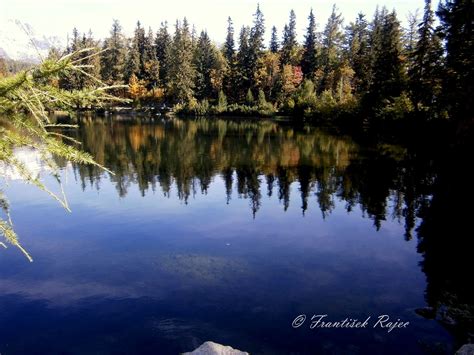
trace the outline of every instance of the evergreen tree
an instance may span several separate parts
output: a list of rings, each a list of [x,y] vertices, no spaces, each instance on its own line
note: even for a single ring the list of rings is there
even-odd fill
[[[151,90],[157,88],[159,83],[159,62],[156,55],[155,40],[153,32],[150,27],[148,33],[145,39],[143,53],[141,63],[142,61],[142,78],[146,84],[147,89]]]
[[[118,20],[114,20],[112,26],[110,33],[110,37],[106,38],[103,45],[104,52],[101,55],[101,76],[103,81],[110,85],[123,84],[124,80],[124,76],[126,55],[126,42],[122,32],[122,28]]]
[[[458,120],[467,118],[472,120],[474,89],[474,61],[473,57],[474,49],[473,26],[474,10],[474,6],[471,0],[447,0],[441,4],[437,13],[441,22],[440,32],[446,44],[446,73],[443,84],[443,96],[445,100],[448,111],[454,119]]]
[[[140,67],[140,57],[138,49],[137,44],[136,42],[132,40],[128,49],[127,57],[126,57],[124,77],[127,82],[129,81],[133,74],[134,76],[138,75]]]
[[[305,36],[305,41],[303,47],[303,53],[301,65],[302,70],[305,76],[310,79],[313,77],[317,66],[317,41],[316,26],[315,17],[311,8],[308,18],[309,22]]]
[[[168,63],[167,57],[169,52],[172,40],[170,35],[168,32],[168,26],[167,22],[162,22],[159,30],[157,33],[155,41],[156,58],[157,58],[159,65],[159,74],[160,82],[162,86],[166,86],[167,83]]]
[[[293,10],[291,9],[289,19],[289,24],[285,25],[284,27],[282,44],[281,53],[281,65],[283,66],[289,64],[296,65],[294,60],[296,56],[297,48],[298,45],[296,37],[296,16]]]
[[[263,52],[264,48],[264,35],[265,31],[263,14],[260,9],[258,4],[256,12],[254,15],[254,24],[250,31],[248,43],[249,48],[248,53],[248,67],[249,83],[253,85],[254,76],[258,69],[257,65],[260,58]]]
[[[438,95],[440,94],[441,86],[442,49],[441,42],[433,27],[434,21],[434,14],[431,8],[431,0],[425,0],[425,5],[423,21],[419,24],[419,39],[414,49],[413,53],[412,66],[409,73],[410,78],[411,96],[417,109],[421,105],[427,108],[433,105]]]
[[[231,17],[228,17],[228,21],[227,32],[226,40],[224,46],[224,55],[228,63],[232,63],[234,60],[235,51],[234,34],[234,30],[232,21]]]
[[[253,75],[253,68],[250,59],[250,49],[249,42],[250,28],[243,26],[240,32],[239,39],[239,50],[237,54],[236,69],[236,83],[237,99],[242,100],[247,90],[250,86],[252,81]]]
[[[211,70],[213,69],[215,59],[214,58],[214,52],[207,32],[202,31],[197,42],[195,50],[193,63],[196,70],[195,90],[196,98],[201,100],[212,96]]]
[[[279,50],[279,46],[277,34],[277,29],[274,25],[272,28],[271,38],[269,46],[270,51],[273,53],[277,53]]]
[[[226,40],[223,49],[224,56],[226,60],[227,64],[227,70],[223,79],[223,85],[226,95],[232,100],[236,100],[237,96],[236,92],[235,87],[238,82],[236,68],[236,55],[235,51],[234,30],[233,23],[231,17],[228,17],[228,22]]]
[[[407,18],[407,22],[408,26],[405,31],[404,42],[405,51],[408,58],[411,59],[415,50],[416,45],[419,39],[419,24],[420,22],[418,14],[418,9],[413,13],[409,13]]]
[[[372,57],[373,55],[372,75],[373,79],[370,87],[371,95],[370,101],[376,105],[380,104],[382,100],[394,98],[400,96],[405,85],[406,79],[405,68],[402,57],[402,36],[399,22],[394,11],[388,14],[384,7],[381,12],[377,11],[374,20],[372,36]]]
[[[133,75],[141,79],[141,59],[143,51],[144,45],[144,32],[141,26],[139,21],[137,25],[134,36],[131,41],[129,48],[125,66],[125,80],[128,82]]]
[[[168,71],[167,94],[172,101],[183,104],[189,103],[193,99],[194,91],[194,87],[195,69],[193,65],[193,61],[192,40],[188,22],[186,18],[184,18],[182,25],[177,20],[175,32],[169,53],[169,58],[173,59],[168,62]]]
[[[368,89],[371,78],[371,66],[370,39],[368,25],[364,15],[360,13],[355,22],[349,25],[346,32],[346,44],[347,56],[349,64],[354,71],[354,85],[356,91],[362,93],[367,91]]]
[[[336,13],[336,6],[334,5],[323,34],[323,40],[321,52],[319,60],[319,65],[321,66],[320,91],[327,90],[331,90],[335,88],[335,73],[342,61],[342,45],[344,37],[342,31],[342,24],[343,20],[341,14]]]

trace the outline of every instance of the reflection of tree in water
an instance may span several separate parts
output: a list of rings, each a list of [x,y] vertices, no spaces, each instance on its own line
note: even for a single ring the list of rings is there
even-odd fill
[[[323,217],[328,216],[335,207],[335,199],[344,200],[349,212],[358,204],[363,212],[374,221],[374,225],[379,229],[388,212],[388,203],[393,202],[391,214],[394,218],[405,219],[407,238],[411,238],[411,231],[414,227],[416,212],[430,193],[423,185],[430,185],[432,179],[424,165],[419,169],[420,162],[399,148],[388,146],[381,146],[360,154],[358,145],[346,137],[336,137],[314,128],[306,127],[299,129],[285,127],[269,121],[258,122],[221,120],[183,120],[173,119],[154,123],[147,120],[126,120],[82,119],[76,138],[83,142],[84,148],[95,156],[98,162],[107,166],[116,173],[109,178],[115,183],[119,196],[125,196],[130,186],[136,184],[143,195],[150,189],[156,191],[157,185],[166,197],[175,188],[178,198],[187,203],[190,197],[198,192],[206,193],[214,177],[220,176],[225,184],[227,203],[231,201],[233,192],[242,198],[248,199],[254,217],[262,204],[262,184],[266,184],[266,194],[271,197],[275,190],[284,210],[289,209],[292,186],[298,187],[301,198],[302,214],[311,206],[311,201],[316,200]],[[76,170],[84,188],[88,183],[99,188],[103,172],[92,167],[76,166]]]
[[[421,266],[427,277],[426,299],[430,308],[418,310],[420,314],[428,318],[436,318],[454,334],[458,347],[465,343],[472,343],[474,339],[474,290],[472,284],[473,257],[471,244],[472,234],[472,191],[469,187],[474,179],[471,168],[467,163],[472,159],[472,143],[470,149],[466,147],[453,149],[443,160],[440,166],[434,189],[432,201],[421,209],[420,216],[423,220],[417,230],[419,239],[418,250],[423,256]]]

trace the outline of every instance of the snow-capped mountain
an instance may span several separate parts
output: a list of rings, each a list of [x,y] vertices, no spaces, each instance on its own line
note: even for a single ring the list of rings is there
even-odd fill
[[[49,49],[53,47],[64,48],[64,41],[56,36],[45,36],[47,35],[37,33],[29,24],[13,19],[0,21],[0,56],[16,60],[27,62],[39,62],[43,58],[47,56]]]

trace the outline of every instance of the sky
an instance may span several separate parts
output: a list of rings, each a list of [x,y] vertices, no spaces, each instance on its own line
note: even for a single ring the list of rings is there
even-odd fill
[[[251,25],[257,4],[257,0],[200,0],[196,1],[182,0],[161,1],[156,0],[27,0],[0,0],[0,25],[9,19],[17,19],[32,26],[38,33],[58,36],[64,39],[74,26],[81,32],[87,32],[91,29],[95,38],[103,38],[107,36],[113,19],[118,19],[127,35],[132,34],[138,19],[147,29],[150,25],[154,31],[159,28],[161,21],[167,21],[172,26],[178,18],[187,17],[190,23],[196,26],[197,31],[207,30],[211,38],[218,43],[222,43],[225,39],[228,15],[232,17],[237,37],[241,25]],[[297,30],[300,40],[304,34],[310,9],[313,8],[318,25],[318,30],[322,30],[332,8],[332,2],[320,0],[259,0],[260,6],[264,16],[267,29],[266,34],[268,39],[271,26],[276,25],[280,38],[283,26],[288,21],[289,11],[294,8],[297,20]],[[424,0],[370,0],[366,1],[338,0],[336,6],[343,15],[346,24],[354,20],[358,12],[363,12],[371,19],[377,5],[386,7],[390,10],[395,9],[401,22],[405,24],[408,13],[419,9],[420,15],[424,5]]]

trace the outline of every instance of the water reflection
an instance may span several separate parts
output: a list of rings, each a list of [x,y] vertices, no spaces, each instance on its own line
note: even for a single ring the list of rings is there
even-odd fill
[[[62,165],[76,176],[65,185],[74,213],[68,216],[47,198],[13,183],[12,203],[19,232],[37,258],[31,268],[7,249],[0,257],[0,352],[12,353],[124,353],[176,353],[188,351],[209,339],[259,354],[395,354],[450,353],[472,337],[472,291],[468,290],[469,250],[463,229],[468,222],[469,201],[463,192],[472,177],[458,171],[469,158],[464,154],[446,152],[445,160],[436,152],[382,144],[364,144],[311,127],[293,127],[287,124],[263,121],[97,118],[81,118],[79,130],[65,131],[83,143],[83,147],[116,174],[110,175],[92,167]],[[384,331],[296,331],[289,325],[298,313],[327,312],[334,319],[384,314],[410,321],[410,330],[388,334]],[[441,324],[455,336],[454,345],[451,336]],[[84,335],[78,346],[77,335]]]
[[[197,193],[206,194],[214,177],[219,175],[224,179],[228,204],[235,197],[248,199],[251,213],[255,216],[262,204],[262,196],[276,194],[285,211],[290,205],[290,187],[294,182],[298,185],[301,209],[304,216],[306,209],[317,206],[325,218],[334,209],[335,199],[344,201],[348,212],[352,211],[355,205],[359,205],[366,216],[374,221],[374,225],[378,230],[387,216],[405,221],[406,238],[410,239],[415,224],[416,212],[428,202],[434,177],[429,161],[422,161],[398,146],[382,145],[366,149],[360,154],[360,147],[348,137],[339,137],[311,127],[294,128],[267,121],[259,122],[199,119],[195,120],[184,120],[174,119],[153,121],[147,120],[112,120],[91,118],[81,120],[75,138],[83,143],[83,148],[94,155],[98,162],[110,168],[116,175],[111,177],[120,196],[126,196],[129,186],[137,184],[142,194],[160,189],[165,196],[169,196],[172,184],[176,186],[178,198],[186,203]],[[99,189],[102,171],[94,167],[75,166],[84,188],[89,184]]]

